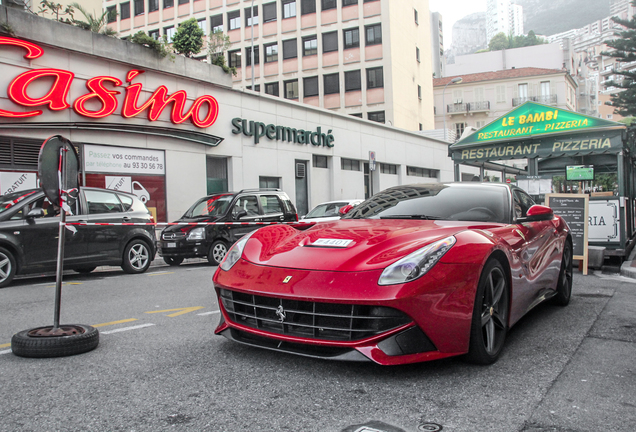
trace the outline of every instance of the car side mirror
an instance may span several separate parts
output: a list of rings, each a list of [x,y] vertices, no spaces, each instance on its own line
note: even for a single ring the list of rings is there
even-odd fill
[[[43,209],[39,207],[35,207],[28,212],[26,217],[29,218],[37,218],[44,217],[45,214]]]
[[[247,216],[247,211],[243,209],[240,210],[234,214],[234,219],[237,220],[241,219],[242,217]]]
[[[345,215],[354,208],[354,206],[349,204],[344,206],[339,209],[339,214],[343,216]]]
[[[549,207],[540,205],[533,205],[527,212],[526,217],[517,218],[518,223],[530,222],[543,221],[550,220],[554,218],[553,210]]]

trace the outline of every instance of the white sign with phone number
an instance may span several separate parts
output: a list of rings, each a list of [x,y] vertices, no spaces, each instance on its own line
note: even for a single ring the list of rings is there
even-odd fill
[[[150,150],[134,148],[90,145],[85,145],[83,159],[86,173],[115,173],[138,174],[146,174],[165,175],[165,155],[163,151]]]

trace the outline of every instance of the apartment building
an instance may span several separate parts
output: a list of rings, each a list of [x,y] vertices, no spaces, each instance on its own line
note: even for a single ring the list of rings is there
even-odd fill
[[[487,40],[489,41],[497,34],[502,32],[506,35],[512,34],[513,36],[524,35],[523,20],[523,10],[522,6],[515,4],[509,0],[487,0],[486,7],[486,20]]]
[[[446,122],[447,141],[456,141],[470,127],[479,129],[525,102],[531,101],[573,111],[577,110],[577,83],[568,72],[560,69],[549,69],[527,67],[489,72],[451,76],[433,80],[435,99],[435,116],[436,128],[443,129]],[[463,81],[452,84],[452,80],[460,77]]]
[[[180,22],[195,17],[206,34],[220,30],[230,37],[231,45],[227,52],[229,66],[237,68],[237,74],[233,78],[233,88],[251,90],[253,81],[255,91],[411,130],[430,129],[434,127],[432,108],[433,101],[429,10],[427,0],[244,0],[104,0],[104,7],[113,11],[110,24],[122,37],[142,31],[157,38],[166,35],[170,41]],[[254,62],[252,67],[252,45]]]

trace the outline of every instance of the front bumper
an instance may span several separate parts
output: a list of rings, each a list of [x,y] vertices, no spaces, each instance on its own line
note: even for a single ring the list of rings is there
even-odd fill
[[[190,242],[183,240],[176,241],[164,240],[159,240],[157,243],[157,250],[160,257],[168,257],[191,258],[207,256],[210,247],[204,242]]]
[[[439,263],[424,277],[408,284],[389,286],[378,286],[377,281],[382,270],[363,272],[322,272],[258,266],[241,259],[229,272],[217,270],[214,279],[222,315],[222,320],[215,332],[237,342],[269,349],[312,357],[342,360],[370,360],[383,365],[394,365],[438,359],[467,353],[475,292],[476,280],[456,265]],[[331,340],[315,336],[302,336],[271,331],[267,326],[260,326],[237,319],[237,315],[225,309],[220,293],[224,289],[277,299],[282,302],[292,300],[385,307],[399,310],[410,318],[409,322],[380,333],[355,340]],[[282,283],[289,276],[288,283]]]

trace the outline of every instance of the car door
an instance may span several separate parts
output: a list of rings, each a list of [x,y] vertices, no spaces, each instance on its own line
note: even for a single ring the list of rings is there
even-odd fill
[[[121,241],[125,236],[127,227],[120,225],[124,222],[130,222],[130,218],[124,213],[122,204],[116,193],[106,190],[82,189],[83,199],[82,219],[86,222],[92,223],[111,224],[116,225],[91,225],[83,227],[86,234],[86,245],[87,249],[86,256],[87,261],[95,262],[101,260],[105,263],[117,261],[121,258]]]
[[[240,195],[235,201],[232,208],[232,220],[240,222],[261,222],[263,218],[262,212],[259,207],[259,203],[256,195]],[[232,225],[229,233],[231,242],[235,242],[246,234],[260,227],[259,225]]]
[[[549,266],[556,251],[556,244],[555,240],[556,230],[551,220],[543,220],[545,221],[525,222],[517,224],[517,231],[524,240],[520,256],[528,285],[528,292],[524,293],[524,302],[530,306],[542,294],[542,290],[548,287],[553,277],[549,270]],[[519,189],[514,189],[515,218],[525,217],[529,208],[535,204],[528,194]]]
[[[51,270],[56,268],[58,248],[59,226],[60,221],[59,208],[54,206],[42,195],[36,199],[24,204],[21,210],[11,218],[20,224],[16,229],[21,240],[25,266],[34,269]],[[64,254],[64,267],[71,267],[84,259],[86,248],[83,233],[74,226],[70,225],[64,231],[65,235]],[[76,222],[78,218],[76,202],[71,201],[71,211],[66,218],[67,223]],[[45,215],[37,217],[28,217],[28,212],[40,208]]]

